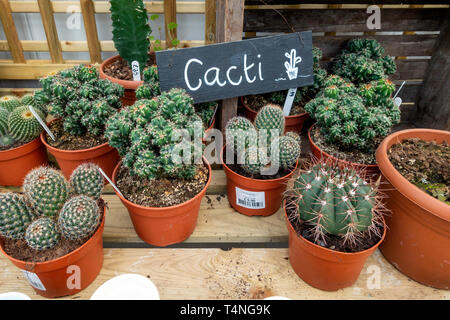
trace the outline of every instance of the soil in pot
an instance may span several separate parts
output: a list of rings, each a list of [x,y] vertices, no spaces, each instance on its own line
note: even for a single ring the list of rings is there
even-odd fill
[[[80,136],[75,136],[68,133],[64,130],[62,121],[58,120],[55,120],[48,125],[50,129],[56,138],[55,142],[46,132],[45,134],[46,142],[51,146],[58,149],[63,150],[80,150],[92,148],[98,146],[107,142],[107,139],[103,136],[95,136],[91,134],[87,133]]]
[[[388,151],[388,158],[396,169],[410,182],[437,199],[450,205],[450,147],[446,142],[439,144],[433,141],[425,141],[418,138],[406,139],[400,143],[393,145]]]
[[[275,103],[270,99],[272,93],[266,93],[268,94],[263,94],[244,96],[243,99],[244,103],[251,109],[257,112],[263,107],[268,104],[271,104]],[[297,115],[301,114],[306,112],[304,108],[304,105],[309,101],[302,101],[302,102],[294,104],[293,104],[290,112],[290,116]]]
[[[126,61],[121,58],[120,58],[105,66],[103,72],[107,75],[114,78],[122,80],[126,80],[133,81],[133,78],[132,71],[127,61]],[[149,59],[147,63],[147,66],[155,65],[156,63],[156,57],[154,54],[150,54]]]
[[[193,198],[203,190],[208,180],[209,173],[206,165],[202,164],[197,166],[197,175],[191,180],[166,178],[150,180],[130,175],[129,169],[123,166],[119,167],[116,184],[126,199],[135,204],[147,207],[165,207],[177,205],[185,202]]]
[[[13,143],[13,144],[5,146],[1,145],[0,146],[0,151],[5,151],[20,147],[21,146],[25,144],[30,142],[30,141],[23,143],[25,142],[21,142],[17,141]]]
[[[58,244],[53,248],[46,250],[37,250],[30,248],[24,239],[11,239],[0,237],[0,241],[3,245],[4,251],[10,256],[18,260],[26,262],[44,262],[54,260],[68,254],[82,246],[85,243],[92,237],[92,235],[84,239],[75,241],[67,239],[62,236]],[[106,205],[103,199],[99,199],[97,203],[99,207],[99,212],[103,213]],[[94,234],[103,222],[100,220],[98,227],[93,233]]]

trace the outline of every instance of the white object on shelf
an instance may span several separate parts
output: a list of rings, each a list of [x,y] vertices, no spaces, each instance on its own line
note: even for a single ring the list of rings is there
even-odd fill
[[[4,293],[0,294],[0,300],[31,300],[31,298],[25,294],[18,292],[6,292],[8,293]]]
[[[92,300],[160,300],[159,292],[153,282],[149,279],[141,275],[135,274],[123,274],[107,281],[98,288],[90,298]]]

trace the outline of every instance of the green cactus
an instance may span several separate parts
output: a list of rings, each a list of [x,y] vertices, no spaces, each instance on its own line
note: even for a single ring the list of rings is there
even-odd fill
[[[283,115],[283,111],[279,105],[269,104],[261,109],[257,114],[255,120],[255,127],[258,131],[261,139],[261,133],[266,134],[267,138],[267,146],[270,146],[272,139],[278,138],[284,132],[285,124],[285,118]]]
[[[272,157],[276,157],[278,152],[278,160],[274,160],[279,162],[278,163],[281,168],[286,169],[292,169],[295,165],[297,161],[300,156],[300,151],[301,151],[299,142],[295,138],[290,135],[285,135],[280,137],[275,145],[275,149],[272,152]]]
[[[14,96],[7,95],[5,96],[0,97],[0,108],[4,108],[8,110],[10,112],[21,105],[19,98],[18,98]]]
[[[58,217],[58,226],[61,233],[65,238],[72,240],[82,240],[92,235],[95,231],[100,223],[101,217],[97,203],[91,198],[85,195],[81,195],[72,198],[65,203]]]
[[[32,210],[25,200],[23,196],[16,193],[2,193],[0,196],[0,234],[6,238],[21,239],[24,237],[25,231],[32,221],[34,217]]]
[[[104,183],[103,177],[99,170],[99,166],[93,163],[83,163],[76,168],[72,173],[69,182],[73,194],[78,195],[85,195],[90,197],[96,200],[100,198],[103,189]]]
[[[285,136],[287,136],[292,138],[299,144],[297,145],[301,145],[301,138],[299,134],[295,132],[291,131],[287,132],[286,131]]]
[[[227,122],[225,130],[225,135],[227,143],[234,147],[235,152],[239,152],[257,144],[257,132],[255,127],[251,121],[246,118],[238,116],[231,119]]]
[[[254,146],[249,148],[249,149],[245,154],[245,161],[242,165],[242,169],[244,169],[247,173],[252,174],[260,174],[262,169],[267,165],[268,165],[270,161],[267,154],[267,149],[255,147]]]
[[[8,131],[11,137],[13,137],[17,141],[24,142],[28,142],[33,140],[39,136],[43,129],[39,122],[34,116],[30,110],[29,107],[24,105],[18,107],[11,112],[8,117]],[[38,108],[34,111],[36,111],[41,118],[45,118]]]
[[[25,178],[23,186],[25,196],[34,208],[40,213],[50,217],[54,217],[58,214],[69,194],[69,187],[62,173],[49,167],[39,167],[29,172]]]
[[[8,123],[9,111],[5,108],[0,107],[0,134],[1,136],[9,134],[8,133]]]
[[[144,83],[136,89],[136,97],[138,100],[143,99],[150,99],[157,96],[161,94],[159,78],[158,71],[156,66],[150,66],[143,71],[143,77]]]
[[[31,223],[26,230],[25,235],[25,239],[28,245],[32,248],[39,251],[53,248],[60,240],[60,235],[58,231],[55,223],[49,217],[44,217],[36,220]]]
[[[307,171],[301,174],[295,179],[293,188],[287,191],[288,201],[287,207],[294,211],[291,221],[296,220],[312,227],[315,242],[322,241],[326,242],[327,235],[334,235],[340,237],[344,243],[348,242],[354,245],[365,234],[377,233],[380,220],[378,209],[377,187],[369,184],[352,168],[341,168],[335,163],[320,162],[315,164]]]

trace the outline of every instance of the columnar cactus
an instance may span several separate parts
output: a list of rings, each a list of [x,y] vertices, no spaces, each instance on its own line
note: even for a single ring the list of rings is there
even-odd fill
[[[8,95],[6,96],[4,96],[0,97],[0,107],[3,108],[7,109],[10,112],[16,108],[17,107],[21,105],[20,101],[17,97]]]
[[[11,137],[12,137],[17,141],[24,142],[28,142],[38,137],[42,130],[42,128],[38,121],[26,105],[18,107],[11,112],[8,117],[8,131]],[[36,111],[41,118],[45,118],[38,108]]]
[[[268,104],[261,109],[257,114],[255,121],[255,125],[256,129],[260,131],[265,129],[269,140],[270,141],[271,134],[275,134],[277,136],[281,135],[284,131],[285,123],[285,119],[283,115],[283,111],[279,105],[272,104]],[[271,131],[274,130],[275,132]]]
[[[51,217],[56,216],[66,200],[69,194],[69,187],[63,175],[58,171],[49,167],[39,167],[28,173],[24,180],[23,189],[24,189],[24,193],[31,205],[41,214]]]
[[[377,187],[369,184],[352,168],[340,168],[334,163],[319,162],[315,164],[307,171],[301,174],[296,178],[293,188],[287,191],[288,201],[288,208],[293,209],[293,219],[304,223],[312,228],[316,242],[321,241],[326,242],[327,235],[334,235],[340,237],[344,243],[354,244],[365,234],[369,232],[378,232],[380,217],[378,210],[378,204]]]
[[[58,224],[61,234],[66,238],[72,240],[82,240],[92,235],[99,225],[101,217],[97,203],[91,198],[84,195],[80,195],[72,198],[65,203],[58,217]]]
[[[19,239],[23,238],[26,230],[33,220],[34,216],[30,207],[25,200],[23,196],[16,193],[4,193],[0,195],[0,234],[6,238]]]
[[[74,195],[85,195],[90,197],[96,200],[100,197],[103,189],[104,183],[103,177],[99,170],[98,165],[91,163],[83,163],[74,170],[71,175],[69,182],[71,188]]]
[[[53,248],[60,240],[60,235],[57,229],[55,222],[51,219],[47,217],[43,217],[36,220],[31,223],[26,230],[25,235],[25,239],[28,245],[32,248],[36,250],[44,250]]]

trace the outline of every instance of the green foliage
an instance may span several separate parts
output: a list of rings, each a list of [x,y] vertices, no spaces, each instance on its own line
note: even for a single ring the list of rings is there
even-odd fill
[[[28,245],[32,248],[36,250],[42,250],[49,249],[53,247],[58,243],[60,239],[60,235],[57,229],[57,227],[53,220],[47,217],[43,217],[36,220],[31,223],[26,230],[25,239]]]
[[[0,196],[0,233],[3,237],[15,239],[19,239],[23,238],[25,231],[32,221],[34,215],[33,215],[29,206],[22,195],[15,193],[2,193]]]
[[[215,114],[216,109],[218,105],[219,104],[215,101],[211,102],[210,102],[195,104],[194,107],[196,112],[200,117],[202,119],[203,123],[206,128],[210,127],[213,118]]]
[[[29,109],[29,107],[25,105],[18,107],[11,112],[8,117],[8,131],[10,136],[17,141],[25,143],[33,140],[37,138],[43,130],[42,127]],[[35,110],[41,118],[41,119],[45,119],[44,114],[38,109]]]
[[[29,172],[25,178],[23,186],[25,196],[32,206],[34,208],[41,214],[51,217],[56,216],[68,197],[69,193],[69,187],[63,175],[58,171],[49,167],[39,167]]]
[[[90,163],[83,163],[74,170],[71,175],[69,182],[73,195],[85,195],[90,197],[96,200],[100,198],[103,189],[104,183],[103,177],[99,170],[98,164]]]
[[[184,90],[174,88],[150,100],[146,99],[138,100],[134,105],[124,108],[108,120],[105,135],[108,139],[111,146],[116,148],[123,157],[123,165],[130,169],[131,174],[142,178],[153,179],[164,177],[192,179],[196,171],[196,162],[201,161],[202,146],[200,140],[204,133],[204,129],[201,119],[195,112],[192,99]],[[190,139],[194,135],[196,148]],[[185,134],[190,136],[187,139],[183,138]],[[174,154],[182,158],[173,157]]]
[[[338,75],[356,84],[366,83],[371,81],[385,78],[389,75],[395,73],[396,67],[394,60],[388,56],[384,56],[384,49],[376,40],[370,39],[354,39],[350,41],[337,59],[333,67],[333,72]]]
[[[82,240],[92,235],[95,231],[100,223],[101,217],[97,203],[91,198],[85,195],[81,195],[72,198],[65,203],[58,217],[58,224],[61,234],[66,238],[72,240]]]
[[[369,235],[378,232],[378,226],[381,222],[378,207],[377,188],[372,186],[362,179],[354,169],[345,168],[341,169],[336,163],[319,162],[315,164],[307,171],[302,173],[296,178],[293,188],[287,191],[288,199],[287,207],[292,208],[294,212],[290,220],[306,224],[312,227],[316,244],[320,241],[326,242],[326,235],[332,235],[339,236],[344,243],[349,242],[354,245],[365,235]]]
[[[143,71],[143,75],[144,83],[136,89],[136,97],[138,100],[143,99],[150,99],[157,96],[161,94],[160,88],[160,84],[159,80],[158,71],[156,66],[150,66]]]
[[[42,90],[36,91],[34,97],[37,106],[48,111],[49,114],[63,121],[64,130],[72,135],[78,136],[87,133],[97,136],[103,135],[106,120],[121,107],[120,99],[123,95],[124,91],[123,87],[106,79],[99,79],[98,71],[93,65],[79,65],[74,67],[40,79]]]
[[[147,11],[142,0],[111,0],[111,15],[113,30],[113,41],[121,57],[130,64],[134,61],[138,61],[141,69],[145,68],[149,57],[150,42],[149,37],[152,31],[148,23]]]
[[[0,99],[0,108],[4,108],[8,110],[10,112],[16,108],[17,107],[21,105],[20,101],[17,97],[8,95],[4,96],[3,95]]]

